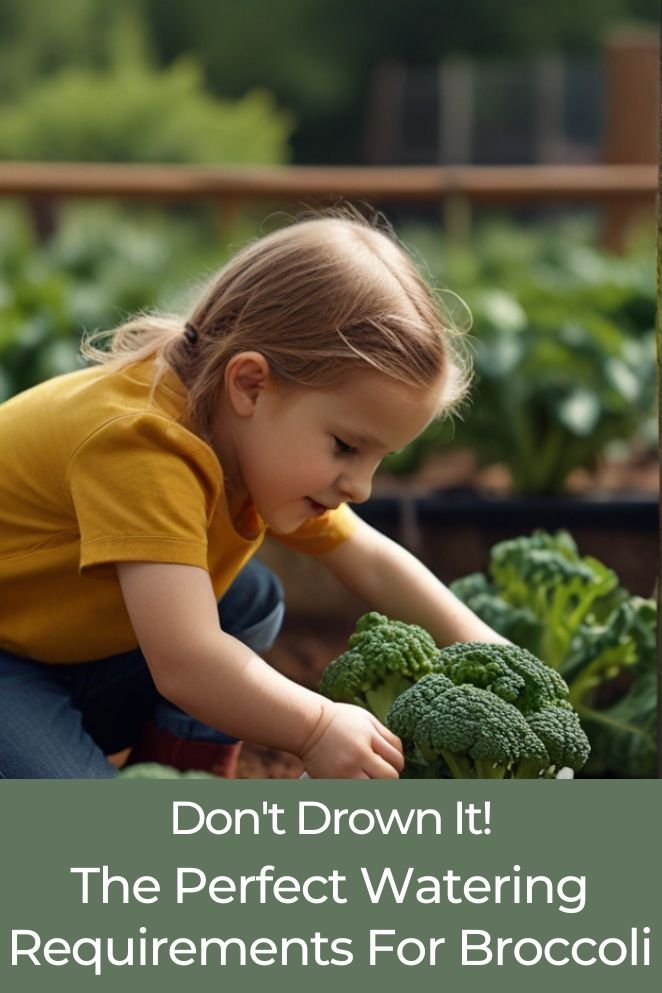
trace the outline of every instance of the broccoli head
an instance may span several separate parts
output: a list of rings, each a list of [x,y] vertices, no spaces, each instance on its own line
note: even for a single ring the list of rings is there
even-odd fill
[[[439,652],[435,669],[447,676],[455,685],[470,684],[482,689],[487,689],[526,715],[541,708],[546,703],[554,704],[568,700],[568,686],[557,672],[526,650],[515,645],[478,642],[467,642],[452,645]]]
[[[551,778],[564,765],[578,770],[588,757],[588,743],[574,711],[566,704],[544,704],[541,710],[525,716],[512,704],[488,689],[466,683],[458,685],[440,672],[424,677],[397,698],[387,714],[386,725],[402,739],[407,761],[407,775],[419,778],[438,777],[449,774],[454,778]]]
[[[502,599],[513,608],[530,610],[542,623],[542,636],[536,648],[548,664],[557,669],[562,669],[576,633],[586,621],[597,619],[602,612],[609,613],[622,597],[616,574],[601,562],[589,556],[580,557],[574,539],[566,532],[561,531],[554,535],[543,532],[498,543],[492,547],[490,565],[491,578]]]
[[[561,768],[568,767],[578,771],[586,762],[591,752],[588,739],[582,728],[578,716],[570,704],[551,705],[546,703],[540,710],[527,715],[527,723],[541,741],[546,749],[551,766],[557,771]]]
[[[433,674],[423,678],[414,686],[399,696],[388,713],[387,726],[402,739],[407,757],[420,769],[432,770],[433,775],[444,774],[438,766],[445,764],[453,778],[532,778],[545,773],[550,765],[549,757],[543,743],[530,728],[525,718],[516,708],[488,690],[471,685],[456,685],[443,674]]]
[[[358,621],[354,632],[349,638],[347,650],[327,666],[320,683],[320,692],[332,700],[356,704],[369,710],[383,722],[389,708],[397,696],[412,685],[422,676],[434,671],[439,651],[431,635],[419,626],[389,619],[376,612],[369,612]]]

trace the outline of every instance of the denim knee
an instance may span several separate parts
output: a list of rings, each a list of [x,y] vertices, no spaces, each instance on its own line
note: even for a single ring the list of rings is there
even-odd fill
[[[273,644],[280,630],[284,616],[284,595],[281,583],[271,570],[257,560],[251,560],[241,571],[219,603],[219,618],[223,630],[249,646],[256,652],[266,651]]]

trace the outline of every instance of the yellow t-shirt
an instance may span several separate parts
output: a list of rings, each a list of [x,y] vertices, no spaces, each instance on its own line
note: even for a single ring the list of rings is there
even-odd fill
[[[114,371],[99,366],[54,378],[8,400],[0,408],[0,649],[45,662],[61,663],[91,660],[136,648],[137,642],[124,604],[114,564],[119,561],[150,561],[194,565],[208,570],[218,599],[261,544],[268,529],[250,504],[232,514],[225,492],[221,467],[212,449],[182,423],[187,389],[170,369],[149,399],[155,364],[148,360]],[[352,533],[357,522],[350,508],[343,507],[310,521],[282,541],[313,556],[333,549]]]

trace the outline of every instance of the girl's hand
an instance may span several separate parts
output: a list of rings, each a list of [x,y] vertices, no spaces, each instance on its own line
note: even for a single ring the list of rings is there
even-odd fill
[[[305,744],[300,757],[310,778],[339,778],[358,779],[397,778],[404,767],[401,741],[365,709],[353,705],[325,701],[324,712],[313,736]]]

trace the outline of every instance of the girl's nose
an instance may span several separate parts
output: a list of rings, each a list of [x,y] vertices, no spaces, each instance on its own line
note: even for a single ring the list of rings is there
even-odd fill
[[[339,481],[339,488],[343,495],[343,499],[353,503],[361,503],[367,501],[371,495],[372,483],[372,474],[363,473],[357,472],[351,473],[347,473],[342,476]]]

